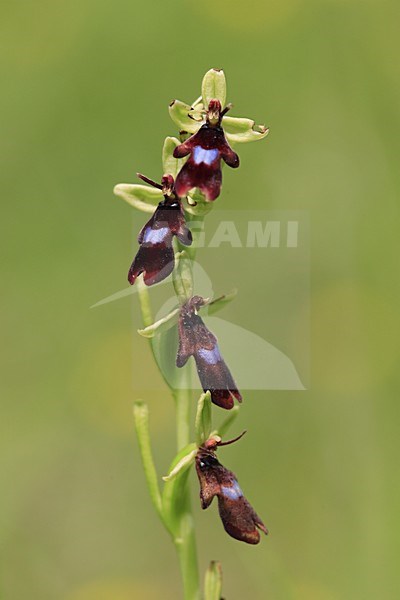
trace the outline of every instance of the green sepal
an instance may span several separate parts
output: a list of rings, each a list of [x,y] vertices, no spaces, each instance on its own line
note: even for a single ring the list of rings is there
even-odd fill
[[[211,430],[212,423],[211,400],[211,393],[208,391],[201,395],[198,402],[195,423],[196,444],[200,447],[209,437]]]
[[[224,71],[219,69],[210,69],[205,75],[202,82],[202,96],[205,107],[207,107],[211,99],[218,99],[223,107],[225,106],[226,98],[226,81]]]
[[[173,156],[174,149],[181,143],[177,138],[168,136],[165,140],[163,147],[162,154],[163,174],[171,174],[175,179],[178,173],[181,169],[186,159],[178,159]]]
[[[247,118],[241,118],[228,116],[224,116],[222,121],[222,125],[224,129],[227,140],[232,143],[245,143],[260,140],[266,137],[269,133],[269,129],[262,125],[256,126],[255,121]]]
[[[168,479],[165,483],[162,495],[162,514],[169,529],[174,537],[180,534],[179,528],[182,514],[187,510],[186,504],[187,500],[185,487],[187,482],[190,471],[189,467],[193,464],[197,451],[196,445],[193,442],[181,450],[175,457],[170,467]],[[183,461],[184,464],[172,478],[171,475]]]
[[[144,212],[150,213],[154,213],[154,209],[163,198],[163,195],[161,190],[144,185],[138,184],[119,184],[114,187],[114,194],[120,197],[133,207]]]
[[[221,563],[217,561],[211,561],[205,575],[204,592],[204,600],[220,600],[222,591],[222,570]]]
[[[173,273],[173,285],[180,304],[184,304],[193,294],[193,285],[192,266],[191,261],[186,251],[182,251],[175,254],[175,267]]]
[[[199,119],[201,115],[201,111],[196,107],[194,109],[189,105],[179,100],[174,100],[169,106],[169,113],[171,118],[178,127],[181,130],[192,134],[197,132],[200,127],[204,122],[204,118]]]
[[[168,314],[152,324],[142,329],[138,329],[138,333],[143,337],[150,339],[154,337],[157,334],[163,333],[178,323],[179,315],[179,308],[176,308]]]
[[[184,448],[175,458],[173,462],[175,466],[171,466],[170,472],[162,478],[165,482],[169,482],[176,478],[177,476],[181,474],[194,463],[194,460],[197,452],[197,448],[194,444],[190,444]],[[177,461],[175,465],[176,459]]]

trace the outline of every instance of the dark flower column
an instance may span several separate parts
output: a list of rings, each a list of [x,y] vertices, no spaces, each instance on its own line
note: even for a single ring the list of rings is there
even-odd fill
[[[163,190],[164,200],[159,203],[152,217],[144,226],[138,235],[139,249],[128,273],[128,281],[133,285],[139,274],[143,273],[145,285],[152,285],[163,280],[174,270],[174,252],[172,244],[173,236],[177,237],[182,244],[189,246],[192,242],[192,234],[186,225],[183,208],[174,191],[174,181],[172,175],[164,175],[161,185],[154,182],[143,176],[139,175],[144,181]]]
[[[234,397],[241,403],[242,397],[228,368],[220,354],[216,337],[210,332],[196,311],[207,302],[199,296],[194,296],[182,306],[179,319],[179,345],[176,363],[178,367],[183,367],[191,355],[194,357],[200,381],[204,391],[210,391],[212,403],[226,409],[231,409],[234,405]]]
[[[221,123],[223,115],[229,110],[229,106],[222,111],[219,100],[210,100],[206,117],[206,122],[197,133],[174,149],[174,158],[181,158],[191,154],[178,174],[175,183],[175,189],[178,196],[183,197],[193,188],[197,187],[202,191],[208,201],[213,201],[219,196],[222,181],[221,158],[232,168],[238,168],[240,159],[227,142]]]

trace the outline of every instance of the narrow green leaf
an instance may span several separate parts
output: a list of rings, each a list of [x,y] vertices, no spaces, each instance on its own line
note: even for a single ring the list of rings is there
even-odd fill
[[[180,378],[182,377],[182,369],[178,369],[176,366],[176,356],[178,348],[178,326],[176,324],[170,328],[151,338],[150,342],[155,359],[160,372],[168,385],[171,389],[175,389],[179,387]],[[183,369],[190,369],[192,365],[188,364]]]
[[[138,400],[134,404],[133,410],[135,426],[141,455],[145,476],[151,499],[154,506],[159,515],[163,520],[162,507],[162,501],[158,483],[158,478],[153,459],[150,440],[148,406],[142,401]]]
[[[171,391],[178,386],[177,375],[178,369],[175,364],[175,358],[178,346],[178,329],[177,324],[173,325],[169,328],[164,329],[156,336],[149,339],[151,351],[160,373],[164,380],[167,386],[171,388]],[[140,306],[144,329],[153,325],[154,321],[151,306],[149,288],[145,284],[143,278],[143,274],[141,274],[136,281]]]
[[[195,457],[197,453],[197,448],[193,448],[193,443],[185,448],[185,452],[188,452],[182,456],[179,460],[177,464],[171,469],[168,475],[163,477],[163,480],[166,482],[171,481],[179,475],[181,474],[194,463]]]
[[[195,422],[196,442],[199,447],[208,439],[211,431],[212,420],[211,401],[211,395],[209,390],[201,395],[198,402]]]
[[[162,495],[162,509],[164,519],[173,535],[177,535],[179,532],[181,517],[186,510],[187,497],[185,488],[190,471],[189,467],[194,461],[197,450],[196,444],[189,444],[178,453],[172,462]],[[189,457],[181,469],[171,477],[171,474],[185,457]]]
[[[173,273],[173,283],[176,294],[180,303],[183,304],[193,295],[193,286],[192,265],[190,260],[186,251],[182,251],[175,254],[175,267]]]
[[[160,334],[165,331],[177,324],[179,316],[179,308],[176,308],[167,315],[163,317],[154,323],[142,329],[138,329],[138,333],[142,336],[149,339],[154,337],[156,334]]]
[[[242,143],[260,140],[266,137],[269,133],[269,129],[262,125],[256,127],[254,121],[250,119],[225,116],[223,119],[222,123],[227,139],[232,143]]]
[[[211,562],[206,572],[205,578],[204,591],[204,600],[220,600],[222,591],[222,570],[221,563],[217,561],[211,561]]]
[[[169,106],[169,112],[170,116],[179,129],[188,132],[192,134],[197,132],[201,125],[203,124],[204,120],[197,120],[199,117],[197,108],[193,110],[191,106],[178,100],[174,100]]]
[[[163,147],[162,154],[163,174],[171,174],[175,179],[178,173],[182,167],[186,159],[176,159],[173,155],[174,149],[181,143],[178,139],[174,137],[166,137]]]
[[[211,99],[217,99],[221,102],[221,106],[224,107],[226,102],[226,82],[225,75],[223,70],[217,69],[210,69],[205,75],[202,82],[202,96],[204,105],[207,107]]]
[[[150,326],[153,322],[153,319],[149,292],[148,288],[144,282],[143,275],[142,273],[138,278],[136,283],[137,287],[139,300],[142,319],[145,326],[146,327]]]
[[[163,198],[161,190],[144,185],[138,184],[119,184],[114,187],[114,194],[120,197],[133,207],[144,212],[150,213],[154,213],[154,209]]]

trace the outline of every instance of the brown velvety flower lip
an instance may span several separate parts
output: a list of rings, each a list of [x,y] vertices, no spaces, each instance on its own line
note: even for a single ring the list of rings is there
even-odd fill
[[[243,494],[236,477],[234,473],[223,466],[216,457],[216,451],[219,446],[227,445],[236,441],[244,434],[228,442],[222,442],[216,438],[210,438],[200,447],[196,456],[196,470],[200,485],[200,496],[202,509],[207,509],[214,497],[218,498],[219,514],[225,530],[231,537],[249,544],[259,544],[260,538],[259,529],[268,535],[267,528]]]
[[[145,284],[150,286],[163,280],[173,271],[174,263],[173,237],[176,236],[182,244],[189,246],[192,242],[192,235],[186,224],[183,208],[174,191],[174,182],[171,175],[165,175],[160,185],[143,176],[139,176],[150,184],[160,188],[164,194],[164,200],[159,203],[153,215],[140,232],[138,236],[139,249],[128,272],[128,282],[133,285],[137,277],[142,273]]]
[[[206,123],[190,138],[175,148],[174,153],[174,158],[182,158],[189,155],[188,159],[178,174],[175,183],[175,191],[179,197],[184,197],[192,189],[198,187],[208,201],[213,201],[219,196],[222,183],[221,159],[230,167],[235,168],[239,167],[239,157],[232,149],[226,139],[221,123],[222,117],[229,108],[221,112],[221,103],[217,100],[211,100],[206,115]]]
[[[200,381],[204,391],[210,391],[212,403],[226,409],[233,409],[235,397],[241,403],[242,397],[230,372],[220,353],[216,337],[208,329],[196,311],[205,303],[204,299],[198,296],[194,296],[185,303],[181,309],[178,326],[179,332],[179,345],[176,362],[178,367],[183,367],[191,355],[194,357]]]

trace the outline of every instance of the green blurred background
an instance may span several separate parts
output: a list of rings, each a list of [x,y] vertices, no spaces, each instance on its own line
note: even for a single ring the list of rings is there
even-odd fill
[[[90,311],[89,305],[125,286],[134,235],[144,218],[111,194],[115,183],[134,180],[136,169],[155,177],[161,172],[160,153],[164,136],[176,133],[166,108],[173,97],[189,101],[197,96],[202,75],[211,67],[223,67],[228,77],[228,98],[235,104],[234,114],[252,117],[272,127],[269,140],[240,148],[242,165],[239,173],[226,173],[222,208],[308,210],[311,224],[311,384],[308,392],[250,392],[236,428],[251,429],[251,436],[224,452],[224,462],[237,472],[247,495],[272,531],[255,549],[224,536],[214,505],[204,514],[195,501],[201,571],[213,557],[223,561],[225,597],[276,600],[356,600],[398,598],[399,508],[398,450],[399,316],[398,242],[399,144],[399,69],[398,2],[371,0],[217,0],[160,2],[72,0],[4,1],[1,8],[2,238],[1,385],[1,589],[4,600],[136,600],[180,597],[179,575],[172,546],[148,503],[131,416],[132,403],[139,393],[132,384],[132,360],[155,377],[144,340],[133,337],[131,319],[138,306],[132,297]],[[174,451],[173,405],[167,393],[140,393],[149,402],[158,470],[164,475]],[[299,301],[297,318],[299,330],[303,327],[304,305]],[[258,296],[248,297],[251,311]]]

